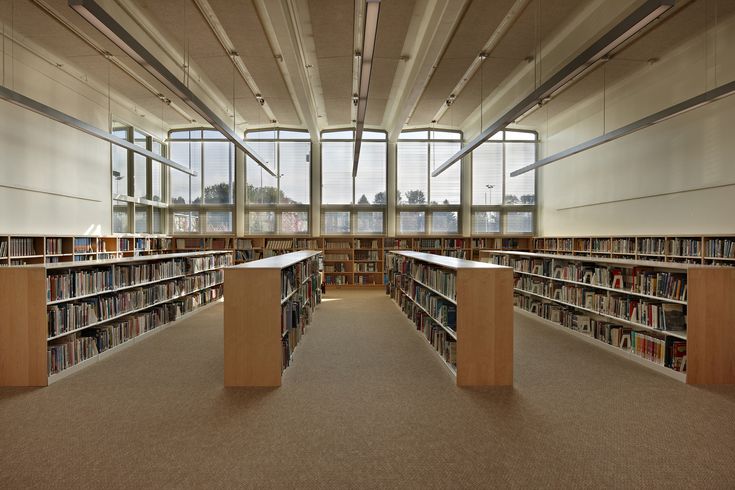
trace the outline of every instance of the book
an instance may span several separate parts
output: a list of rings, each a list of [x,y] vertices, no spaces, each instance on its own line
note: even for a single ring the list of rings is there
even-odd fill
[[[674,331],[681,331],[686,330],[686,317],[684,311],[683,305],[677,304],[664,303],[662,306],[664,323],[663,330]]]

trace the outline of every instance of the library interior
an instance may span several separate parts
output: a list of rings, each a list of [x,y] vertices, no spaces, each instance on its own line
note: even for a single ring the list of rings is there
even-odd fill
[[[735,488],[735,120],[735,0],[0,0],[1,44],[0,135],[0,488],[586,488]]]

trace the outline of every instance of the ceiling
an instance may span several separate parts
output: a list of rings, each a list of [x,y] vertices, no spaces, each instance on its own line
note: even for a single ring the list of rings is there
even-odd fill
[[[364,16],[364,0],[98,0],[121,24],[148,35],[141,43],[162,57],[162,61],[237,130],[273,124],[304,127],[315,133],[323,129],[349,126],[354,123],[355,59]],[[394,128],[435,124],[464,128],[482,101],[491,99],[523,66],[536,61],[539,48],[562,35],[565,29],[586,8],[600,0],[382,0],[365,125],[369,127]],[[85,78],[113,91],[133,108],[157,114],[169,128],[204,124],[196,113],[71,9],[65,0],[2,0],[1,20],[17,34],[52,53]],[[692,32],[691,26],[705,23],[703,3],[717,3],[721,15],[731,15],[735,5],[731,0],[681,0],[678,12],[620,53],[619,73],[621,77],[628,67],[659,56]],[[478,70],[467,72],[492,37],[496,40]],[[579,83],[573,97],[584,97],[585,83]],[[628,0],[632,9],[643,0]],[[455,97],[450,107],[445,105],[451,94]]]

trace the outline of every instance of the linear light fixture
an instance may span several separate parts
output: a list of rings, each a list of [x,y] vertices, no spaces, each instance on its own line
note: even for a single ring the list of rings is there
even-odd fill
[[[195,111],[213,127],[249,156],[265,170],[275,177],[275,173],[267,166],[267,161],[240,137],[175,75],[169,70],[150,52],[145,48],[121,25],[93,0],[69,0],[69,6],[78,13],[93,26],[144,68]]]
[[[733,81],[676,104],[632,123],[545,158],[510,173],[512,178],[535,169],[619,138],[707,104],[735,93],[735,81]]]
[[[360,76],[358,96],[354,151],[353,172],[353,178],[357,175],[363,129],[366,112],[375,45],[380,7],[380,0],[366,0],[366,10],[364,26],[363,43],[363,47],[361,55]]]
[[[674,6],[675,0],[647,0],[644,4],[603,35],[596,41],[553,75],[525,98],[514,106],[453,155],[433,172],[431,177],[436,177],[452,165],[466,156],[488,139],[514,121],[541,101],[548,98],[600,61],[606,58],[616,48],[632,37],[665,12]]]
[[[7,88],[0,85],[0,98],[6,101],[88,134],[95,137],[127,149],[143,156],[159,162],[172,168],[193,176],[197,176],[197,172],[186,167],[169,159],[156,154],[131,142],[104,131],[87,123]]]

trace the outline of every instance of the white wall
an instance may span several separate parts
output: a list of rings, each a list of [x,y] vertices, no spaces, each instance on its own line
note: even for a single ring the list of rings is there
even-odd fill
[[[110,163],[110,144],[4,101],[0,101],[0,223],[0,234],[111,234]],[[72,68],[67,64],[61,69],[50,63],[49,53],[16,35],[17,44],[12,47],[9,38],[4,44],[2,82],[8,88],[107,131],[112,117],[135,124],[144,129],[160,128],[150,132],[159,136],[161,126],[154,123],[142,124],[140,117],[114,101],[109,101],[104,90],[70,75]]]
[[[539,170],[539,234],[550,236],[587,235],[735,233],[735,140],[732,130],[735,125],[735,96],[731,96],[612,142],[551,164]],[[540,132],[542,157],[550,155],[735,79],[735,17],[719,20],[717,28],[704,35],[704,2],[698,2],[681,14],[689,16],[694,37],[665,54],[653,63],[613,60],[605,70],[598,70],[522,123]]]

